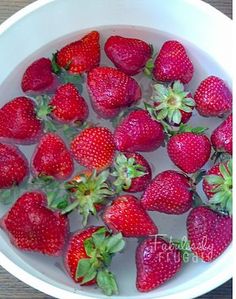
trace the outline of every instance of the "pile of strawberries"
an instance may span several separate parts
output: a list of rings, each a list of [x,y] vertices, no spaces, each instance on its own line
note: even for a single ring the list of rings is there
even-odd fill
[[[142,40],[112,35],[106,42],[104,49],[107,56],[116,67],[99,66],[101,52],[98,31],[93,31],[81,39],[65,46],[53,55],[53,59],[41,58],[31,64],[24,73],[21,86],[26,95],[12,99],[0,109],[0,174],[1,204],[16,200],[12,207],[0,220],[0,227],[7,233],[12,244],[21,250],[32,251],[53,256],[63,255],[65,267],[72,278],[81,285],[97,284],[108,296],[119,292],[115,277],[109,270],[114,255],[125,249],[125,238],[141,238],[136,253],[137,280],[136,287],[141,293],[156,289],[182,269],[184,251],[197,256],[208,263],[220,256],[232,240],[232,95],[223,80],[215,76],[211,76],[202,81],[193,96],[184,85],[190,82],[194,74],[194,67],[183,45],[177,41],[172,40],[164,42],[158,54],[154,55],[152,47]],[[179,215],[190,211],[187,221],[188,242],[173,241],[158,235],[158,226],[149,216],[148,211]],[[139,152],[148,152],[156,150],[166,144],[167,154],[178,170],[165,170],[153,178],[150,164]],[[207,117],[225,117],[221,125],[216,128],[209,139],[201,127],[193,128],[187,124],[195,108],[200,115]],[[87,102],[81,95],[82,87],[86,84],[92,107],[99,117],[117,122],[114,132],[109,129],[87,121],[89,110]],[[141,87],[132,76],[141,73],[149,77],[153,92],[149,98],[143,99]],[[85,228],[70,235],[70,214],[78,210],[78,222],[80,218]],[[30,163],[17,146],[37,144]],[[104,226],[87,226],[89,216],[98,216],[104,221]],[[196,185],[201,181],[207,200],[202,201],[196,192]],[[213,148],[215,165],[206,172],[202,168],[210,158]],[[131,194],[141,192],[138,198]],[[78,172],[78,164],[83,167]]]

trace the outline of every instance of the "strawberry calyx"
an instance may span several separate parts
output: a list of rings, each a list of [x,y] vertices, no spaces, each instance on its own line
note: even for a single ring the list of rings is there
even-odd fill
[[[21,193],[26,191],[30,192],[37,190],[42,190],[46,194],[47,198],[47,205],[49,209],[56,210],[61,210],[65,209],[70,202],[69,195],[64,186],[64,183],[56,180],[52,176],[48,176],[43,174],[38,175],[38,176],[28,180],[24,182],[19,185],[15,185],[8,189],[1,191],[0,198],[0,203],[7,205],[13,202],[19,197]]]
[[[108,197],[113,195],[113,193],[110,189],[107,180],[109,175],[109,171],[104,171],[98,174],[94,170],[91,175],[85,173],[80,174],[79,178],[73,180],[69,182],[65,185],[66,189],[71,193],[72,202],[63,210],[63,213],[68,213],[72,211],[77,208],[79,212],[83,217],[83,221],[82,222],[83,226],[86,226],[88,220],[89,214],[97,215],[97,211],[96,206],[100,206],[106,204],[106,200]]]
[[[217,150],[214,148],[215,151],[211,157],[211,159],[214,163],[215,165],[218,162],[225,162],[231,159],[231,155],[228,153],[222,150],[222,151],[218,149]]]
[[[231,159],[225,164],[220,162],[219,169],[221,175],[213,175],[215,174],[206,175],[205,178],[208,184],[213,186],[211,193],[213,193],[213,195],[210,199],[209,201],[211,208],[216,209],[220,211],[228,213],[230,215],[232,215],[232,159]]]
[[[125,243],[121,233],[111,235],[104,226],[102,227],[92,234],[92,236],[84,241],[84,247],[88,258],[80,259],[77,266],[75,277],[77,279],[82,277],[82,285],[94,279],[96,280],[97,284],[102,290],[106,295],[110,296],[118,293],[118,288],[114,274],[109,271],[108,268],[111,264],[112,258],[114,254],[119,252],[123,250]]]
[[[178,248],[182,255],[187,254],[192,254],[192,252],[190,246],[190,242],[185,238],[184,238],[180,240],[178,239],[170,239],[170,243],[174,245],[174,246]]]
[[[185,174],[186,173],[182,173],[189,181],[190,186],[189,189],[192,192],[193,196],[193,207],[197,207],[200,206],[205,205],[205,204],[200,196],[197,191],[197,186],[203,179],[206,173],[206,170],[202,169],[200,169],[190,177]]]
[[[52,70],[57,76],[61,84],[71,83],[75,85],[80,93],[82,93],[83,89],[82,83],[84,83],[84,79],[82,75],[78,74],[72,74],[68,72],[71,62],[69,62],[67,66],[64,68],[60,66],[59,65],[57,62],[57,53],[59,52],[57,52],[52,55],[51,66],[52,64]]]
[[[85,240],[84,243],[85,251],[89,258],[81,259],[78,264],[76,274],[76,279],[83,278],[81,285],[96,278],[97,283],[104,291],[108,295],[118,292],[117,284],[112,273],[108,271],[107,267],[111,264],[111,261],[113,254],[122,250],[125,244],[121,234],[111,236],[108,232],[105,227],[102,227],[92,235],[92,237]],[[112,283],[106,284],[111,280]]]
[[[41,174],[36,177],[33,178],[27,185],[27,190],[43,190],[43,191],[47,196],[47,204],[50,209],[63,211],[70,203],[70,198],[68,192],[66,191],[64,182],[60,182],[56,180],[52,176],[48,176],[43,174]]]
[[[144,73],[147,77],[152,78],[152,75],[154,67],[154,63],[153,58],[151,58],[146,62],[145,66],[144,71]]]
[[[50,97],[46,95],[40,95],[42,96],[37,96],[35,99],[37,104],[35,109],[37,118],[43,122],[44,126],[44,131],[47,132],[55,132],[57,131],[57,127],[54,123],[50,117],[50,115],[54,108],[52,107],[54,106],[49,105],[50,99]]]
[[[147,60],[147,62],[146,63],[143,71],[146,76],[150,78],[152,78],[152,75],[154,67],[154,58],[153,60],[154,52],[154,48],[152,44],[149,44],[151,51],[151,58]]]
[[[153,94],[151,98],[154,103],[153,109],[155,110],[156,118],[158,120],[166,120],[170,124],[175,124],[180,125],[182,118],[181,110],[187,113],[191,113],[195,105],[195,101],[189,96],[189,92],[184,90],[184,85],[179,81],[175,81],[174,83],[167,86],[163,84],[157,83],[153,85]]]
[[[166,127],[166,133],[167,133],[169,137],[179,134],[189,132],[200,135],[204,134],[207,129],[208,131],[208,128],[206,127],[192,127],[188,124],[185,124],[181,123],[176,131],[173,127],[169,126]],[[162,120],[161,123],[163,122]]]
[[[21,192],[21,191],[25,190],[26,184],[28,183],[24,182],[19,185],[15,184],[10,187],[12,188],[2,189],[1,188],[0,197],[0,203],[4,205],[8,205],[13,203],[19,196]]]
[[[65,139],[70,141],[71,140],[78,134],[78,131],[83,129],[88,126],[88,123],[84,122],[84,123],[77,121],[70,125],[56,122],[51,118],[51,113],[54,109],[54,107],[53,106],[49,104],[51,99],[48,95],[40,95],[42,96],[37,96],[35,99],[37,103],[35,108],[36,114],[38,119],[42,121],[44,125],[44,132],[56,132],[62,134]]]
[[[115,187],[117,193],[119,193],[123,190],[127,190],[131,187],[132,179],[144,176],[146,174],[145,169],[142,165],[138,164],[133,157],[127,158],[124,154],[120,153],[116,158],[114,164],[114,171],[110,174],[116,178],[116,180],[112,183]]]

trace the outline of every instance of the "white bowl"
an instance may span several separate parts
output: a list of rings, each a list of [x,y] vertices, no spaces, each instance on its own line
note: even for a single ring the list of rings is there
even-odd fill
[[[147,40],[152,39],[156,29],[175,36],[186,44],[195,64],[197,71],[191,86],[194,89],[201,79],[208,74],[214,74],[223,77],[229,85],[232,72],[231,61],[231,40],[232,32],[230,20],[213,8],[199,0],[112,0],[41,0],[32,4],[16,14],[0,26],[0,87],[0,105],[20,93],[20,79],[25,67],[25,61],[29,62],[38,57],[37,55],[47,54],[54,49],[63,45],[65,41],[75,39],[77,31],[89,31],[89,28],[97,28],[101,26],[123,25],[128,26],[134,35],[142,37]],[[183,270],[172,280],[158,289],[146,294],[138,293],[135,288],[134,252],[137,241],[128,240],[128,251],[122,256],[115,257],[113,269],[119,274],[118,281],[121,291],[119,295],[112,298],[163,298],[168,299],[175,298],[194,298],[215,288],[226,281],[231,277],[232,251],[231,245],[217,260],[211,263],[190,263],[184,266]],[[0,264],[9,272],[27,284],[41,291],[58,298],[107,298],[97,289],[85,287],[81,288],[75,285],[63,271],[57,260],[35,254],[28,254],[20,252],[11,245],[4,232],[0,231]],[[162,233],[170,233],[181,237],[186,217],[158,215],[158,219]],[[151,154],[152,158],[160,159],[160,166],[158,172],[173,166],[170,162],[162,159],[162,150],[157,153]],[[213,128],[220,122],[213,119],[204,119],[198,117],[196,121]],[[159,32],[160,40],[155,42],[160,46],[166,36]],[[117,29],[120,33],[130,35],[122,26]],[[4,209],[0,206],[0,216],[4,213]],[[5,79],[11,74],[11,82]],[[147,28],[140,31],[140,27]],[[40,54],[36,53],[40,49]],[[212,57],[209,61],[208,56]]]

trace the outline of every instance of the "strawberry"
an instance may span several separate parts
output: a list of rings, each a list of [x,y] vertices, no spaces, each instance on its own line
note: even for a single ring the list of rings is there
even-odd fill
[[[43,57],[35,61],[28,67],[23,75],[21,85],[23,92],[40,92],[44,91],[48,89],[53,85],[55,78],[55,77],[52,71],[52,67],[50,59],[46,58]]]
[[[211,145],[209,140],[207,136],[203,134],[205,129],[201,128],[195,128],[193,129],[186,126],[181,126],[181,131],[175,135],[170,138],[167,145],[167,151],[170,158],[175,165],[180,168],[183,172],[188,173],[194,173],[206,164],[210,157],[211,151]]]
[[[116,198],[111,205],[112,206],[107,207],[103,215],[103,219],[107,226],[114,232],[121,232],[124,237],[142,237],[150,235],[154,235],[158,233],[158,229],[154,222],[143,208],[137,198],[133,196],[129,195],[124,195]]]
[[[182,259],[180,251],[172,244],[167,242],[159,237],[149,237],[140,243],[137,248],[136,253],[136,265],[137,271],[136,286],[139,292],[148,292],[158,287],[175,276],[177,272],[181,269],[182,263]]]
[[[129,106],[138,101],[141,97],[141,88],[135,80],[124,73],[114,68],[108,67],[98,67],[89,72],[87,80],[87,85],[88,91],[90,95],[92,105],[94,109],[101,117],[106,118],[112,118],[118,115],[121,110],[122,109]]]
[[[196,108],[200,115],[205,116],[221,116],[231,111],[232,109],[232,93],[226,85],[223,80],[215,76],[210,76],[203,80],[200,84],[195,92],[194,99],[196,103]]]
[[[194,68],[192,63],[187,54],[186,50],[183,45],[179,42],[174,40],[170,40],[165,42],[162,47],[159,53],[154,62],[153,77],[158,81],[166,82],[178,80],[185,84],[190,82],[193,76]]]
[[[79,74],[90,71],[90,70],[99,65],[100,61],[100,50],[99,39],[100,37],[98,31],[92,31],[81,39],[71,43],[67,45],[57,52],[56,57],[56,63],[61,67],[67,70],[72,73]]]
[[[133,111],[126,116],[117,127],[115,131],[114,136],[116,147],[120,151],[126,151],[130,152],[141,151],[150,152],[148,151],[153,151],[159,147],[163,143],[164,139],[164,135],[163,126],[152,118],[147,111],[143,110],[137,110]]]
[[[83,166],[87,167],[89,169],[94,169],[101,170],[109,167],[112,163],[114,158],[115,152],[115,147],[113,135],[109,129],[102,127],[91,127],[93,128],[88,128],[84,130],[75,137],[72,141],[70,147],[76,161]]]
[[[0,143],[0,189],[5,188],[10,188],[21,183],[26,177],[28,175],[29,169],[27,160],[23,153],[16,147],[12,145],[8,145]]]
[[[42,125],[40,121],[36,117],[35,109],[35,105],[33,101],[26,97],[17,97],[12,100],[4,105],[0,110],[0,140],[7,142],[19,144],[33,144],[38,141],[42,134]]]
[[[74,281],[81,284],[82,286],[91,285],[96,283],[103,291],[107,295],[118,294],[118,287],[114,276],[108,269],[115,253],[119,252],[124,248],[125,244],[121,234],[112,235],[107,231],[105,227],[90,227],[88,228],[74,233],[69,241],[64,260],[67,271]]]
[[[187,219],[187,223],[188,237],[192,251],[196,255],[202,259],[206,262],[209,262],[214,260],[222,254],[232,241],[232,218],[228,216],[223,215],[217,212],[212,210],[208,207],[200,206],[192,209]]]
[[[85,170],[74,177],[67,185],[67,189],[71,192],[72,203],[63,211],[67,213],[77,208],[83,217],[83,225],[85,226],[87,223],[88,217],[90,214],[95,215],[101,210],[106,203],[106,199],[114,193],[108,189],[110,189],[107,180],[109,175],[109,171],[104,171],[97,175],[95,170],[94,172],[87,170]]]
[[[37,191],[24,193],[16,202],[7,214],[1,219],[0,224],[3,229],[8,235],[13,245],[20,249],[28,251],[33,251],[53,256],[57,256],[61,254],[69,232],[69,225],[68,218],[60,214],[59,212],[50,210],[47,206],[47,199],[44,193]]]
[[[232,214],[232,159],[227,162],[221,163],[215,165],[209,170],[204,178],[203,183],[203,189],[208,198],[210,203],[212,207],[218,207],[225,212]]]
[[[143,195],[141,199],[141,203],[143,207],[147,210],[153,211],[157,211],[169,214],[182,214],[188,211],[191,207],[193,203],[193,193],[191,189],[191,183],[190,179],[185,175],[173,170],[168,170],[158,174],[148,186]]]
[[[105,52],[108,57],[114,64],[118,69],[122,71],[128,75],[135,75],[143,70],[147,62],[152,56],[152,47],[142,40],[134,38],[128,38],[120,36],[112,36],[107,39],[104,48]]]
[[[52,108],[51,116],[55,119],[60,122],[69,123],[79,121],[85,121],[88,116],[88,105],[84,99],[79,93],[74,85],[70,83],[68,83],[61,86],[57,89],[55,94],[49,103]]]
[[[73,166],[73,161],[71,156],[64,142],[59,135],[52,133],[46,133],[42,138],[36,148],[32,160],[32,168],[34,175],[38,176],[42,175],[51,176],[59,180],[64,180],[71,176],[73,172],[74,167]]]
[[[154,105],[153,109],[156,114],[156,120],[163,120],[167,121],[171,125],[178,125],[181,123],[185,123],[191,118],[193,109],[194,109],[195,103],[190,92],[184,90],[184,85],[180,81],[176,81],[167,87],[162,84],[157,83],[153,85],[153,94],[151,98],[153,101]]]
[[[211,136],[211,142],[216,152],[221,153],[227,153],[231,155],[232,155],[232,114],[230,114],[213,132]]]
[[[150,181],[152,176],[152,172],[149,164],[145,158],[141,155],[137,153],[130,153],[120,153],[116,158],[114,165],[114,170],[111,175],[117,179],[113,183],[116,188],[117,194],[123,190],[127,192],[140,192],[145,190]]]

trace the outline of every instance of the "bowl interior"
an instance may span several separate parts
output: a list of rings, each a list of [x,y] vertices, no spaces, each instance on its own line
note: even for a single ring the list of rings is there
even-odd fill
[[[118,35],[141,38],[154,46],[155,51],[159,50],[164,41],[171,39],[177,39],[185,45],[195,67],[194,77],[188,87],[193,93],[199,82],[208,75],[216,75],[222,78],[230,85],[230,76],[228,71],[220,66],[216,61],[218,55],[211,55],[192,38],[188,38],[181,33],[181,24],[178,32],[165,31],[162,26],[147,26],[143,27],[138,24],[134,26],[129,24],[125,25],[114,25],[119,23],[115,20],[108,25],[96,26],[85,28],[79,23],[73,24],[73,30],[69,27],[67,28],[68,34],[64,34],[64,30],[59,31],[53,23],[53,28],[55,32],[51,37],[46,34],[45,42],[43,42],[44,31],[37,27],[40,42],[37,47],[30,45],[30,51],[26,54],[16,53],[17,58],[14,67],[10,65],[9,69],[13,69],[7,76],[0,78],[0,100],[1,106],[10,99],[23,94],[20,88],[21,78],[26,66],[39,57],[46,56],[50,57],[55,51],[71,41],[78,39],[93,28],[101,32],[101,49],[109,35]],[[167,296],[174,296],[178,293],[188,291],[187,299],[194,296],[190,293],[197,285],[209,280],[208,289],[213,288],[216,281],[222,281],[226,278],[217,278],[223,266],[228,265],[230,261],[230,248],[218,259],[212,263],[205,263],[195,258],[183,266],[182,271],[173,279],[158,289],[144,295],[135,289],[135,251],[137,244],[137,239],[127,239],[126,250],[114,258],[112,265],[112,270],[116,275],[120,290],[119,297],[161,298]],[[53,286],[73,294],[87,295],[93,297],[106,298],[94,287],[86,287],[82,288],[73,282],[66,273],[61,258],[51,258],[37,254],[22,252],[12,247],[4,232],[0,230],[0,253],[12,260],[16,264],[29,273],[43,281]],[[158,226],[160,234],[166,234],[174,238],[181,238],[186,235],[186,228],[185,221],[188,213],[180,216],[172,216],[154,212],[149,213]],[[151,163],[154,176],[161,171],[169,169],[176,169],[168,157],[165,148],[161,148],[151,153],[144,153],[144,155]],[[190,123],[194,125],[208,126],[207,134],[209,137],[212,131],[222,120],[214,118],[202,118],[195,111]],[[144,98],[150,96],[150,81],[139,74],[136,79],[142,87]],[[80,223],[81,217],[74,213],[70,216],[71,222],[71,233],[81,228]],[[66,1],[59,0],[57,6],[55,2],[48,4],[48,12],[44,12],[48,18],[53,5],[57,12],[62,14],[61,10]],[[112,128],[110,122],[99,119],[91,109],[89,119],[96,123]],[[21,146],[21,150],[30,158],[35,146]],[[59,291],[45,289],[43,290],[59,298],[63,298]],[[106,58],[103,51],[101,65],[112,65]],[[9,207],[0,205],[0,217],[6,212]],[[8,30],[26,28],[20,22]],[[89,98],[84,84],[83,95],[89,104]],[[91,219],[90,224],[98,225],[97,219]],[[77,8],[76,1],[69,1],[72,7]],[[63,14],[61,26],[67,21]],[[208,168],[212,165],[210,161],[205,167]],[[204,196],[200,186],[198,192]],[[165,4],[160,9],[165,12]],[[2,35],[3,42],[7,32]],[[35,20],[41,16],[35,14]],[[163,24],[163,17],[158,20]],[[33,35],[31,43],[35,44]],[[28,281],[26,281],[34,287],[35,285]]]

